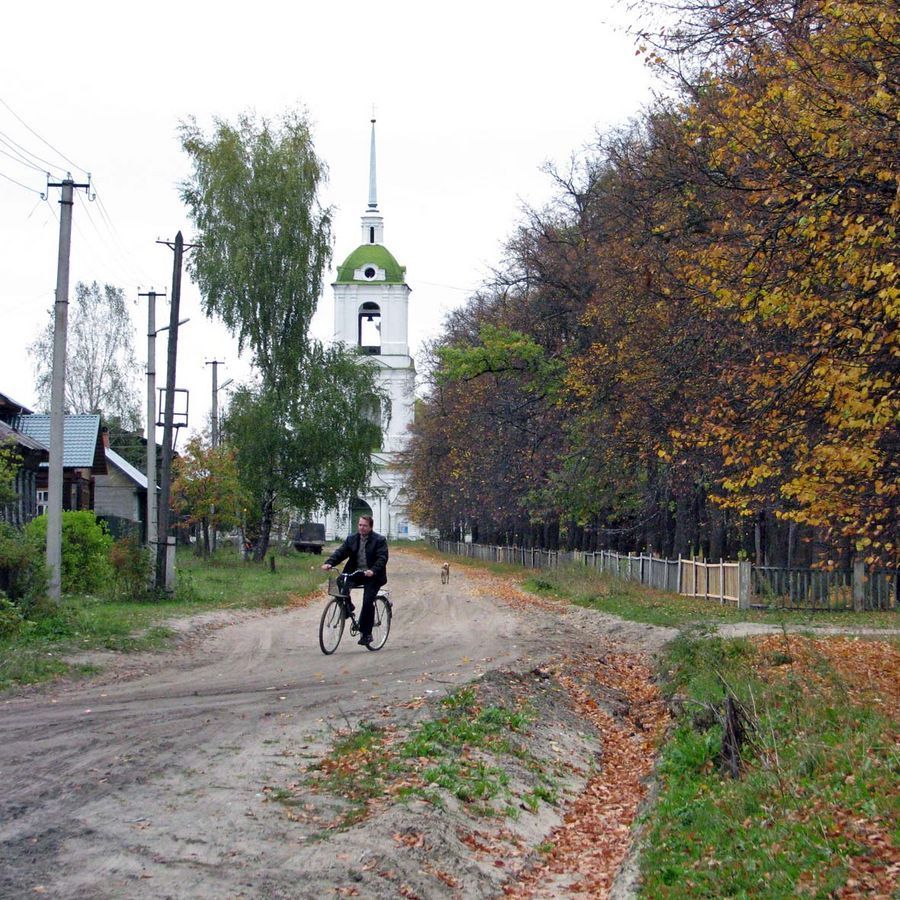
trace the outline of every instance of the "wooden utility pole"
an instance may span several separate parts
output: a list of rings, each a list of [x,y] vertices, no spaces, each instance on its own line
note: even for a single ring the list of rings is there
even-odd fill
[[[168,555],[170,523],[171,466],[172,458],[176,369],[182,265],[184,246],[182,233],[178,231],[173,245],[162,241],[174,250],[173,276],[170,309],[164,421],[163,444],[161,465],[157,547],[156,586],[165,590],[171,589],[174,584],[174,571],[168,571]]]
[[[74,188],[90,189],[90,184],[76,184],[68,174],[66,179],[58,183],[48,183],[48,187],[61,187],[61,204],[57,278],[54,311],[54,333],[51,382],[51,411],[48,486],[46,557],[49,570],[49,597],[58,604],[61,597],[61,556],[64,471],[63,462],[64,448],[65,394],[69,270]]]

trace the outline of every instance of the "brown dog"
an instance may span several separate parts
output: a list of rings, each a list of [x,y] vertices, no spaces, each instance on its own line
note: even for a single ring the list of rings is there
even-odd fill
[[[441,568],[441,584],[448,584],[450,579],[450,564],[446,561]]]

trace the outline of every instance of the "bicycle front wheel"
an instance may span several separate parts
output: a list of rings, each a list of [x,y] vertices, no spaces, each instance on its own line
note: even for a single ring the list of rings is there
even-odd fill
[[[376,651],[382,648],[385,644],[388,638],[391,624],[392,610],[391,606],[384,596],[377,596],[374,601],[374,620],[372,630],[372,641],[367,645],[369,650]]]
[[[332,598],[326,606],[322,614],[319,627],[319,641],[322,652],[327,655],[331,654],[337,649],[342,637],[346,618],[343,605],[337,598]]]

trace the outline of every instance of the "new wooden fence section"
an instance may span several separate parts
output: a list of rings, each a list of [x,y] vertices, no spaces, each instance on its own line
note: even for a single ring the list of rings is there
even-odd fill
[[[632,580],[657,589],[744,608],[753,606],[811,610],[897,610],[900,591],[900,570],[871,569],[858,561],[853,568],[828,571],[802,568],[757,567],[748,562],[711,561],[681,558],[673,560],[642,554],[619,554],[612,551],[583,552],[579,551],[552,551],[511,546],[501,546],[439,540],[434,543],[439,551],[482,561],[518,565],[532,569],[552,569],[565,564],[584,565],[622,579]]]

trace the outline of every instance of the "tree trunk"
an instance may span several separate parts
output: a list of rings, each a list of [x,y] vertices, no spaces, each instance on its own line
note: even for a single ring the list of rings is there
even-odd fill
[[[679,494],[676,499],[676,506],[675,529],[673,539],[673,555],[690,556],[693,549],[691,545],[689,524],[691,512],[689,498],[683,494]]]
[[[267,554],[274,517],[274,508],[275,496],[273,491],[267,490],[264,495],[262,502],[259,536],[254,548],[253,559],[256,562],[262,562]]]
[[[204,557],[208,558],[211,550],[209,521],[207,517],[203,517],[201,521],[203,537],[203,553]]]

